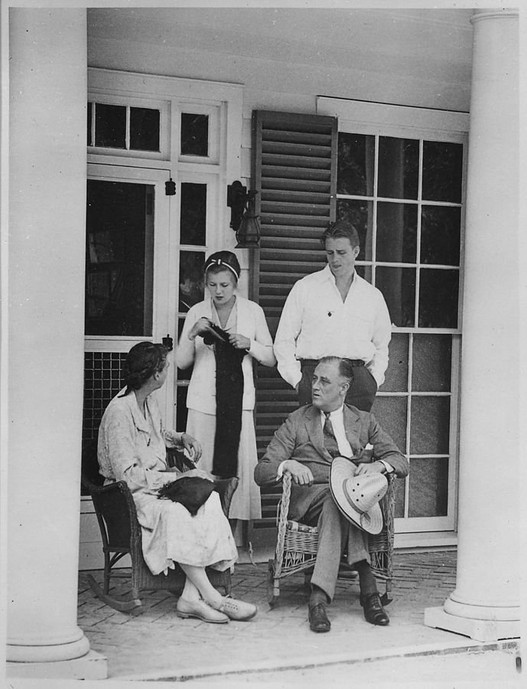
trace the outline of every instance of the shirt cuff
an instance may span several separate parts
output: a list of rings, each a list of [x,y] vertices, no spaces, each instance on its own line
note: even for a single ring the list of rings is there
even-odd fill
[[[384,472],[388,474],[389,474],[394,472],[394,468],[388,463],[385,461],[381,459],[379,460],[384,466],[386,471]]]
[[[284,467],[284,465],[287,460],[285,460],[280,463],[280,464],[277,471],[277,479],[281,479],[283,475]]]

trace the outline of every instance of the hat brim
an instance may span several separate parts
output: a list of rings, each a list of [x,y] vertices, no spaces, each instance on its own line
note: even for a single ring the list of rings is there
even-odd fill
[[[360,529],[373,535],[377,535],[382,531],[383,525],[383,517],[380,504],[376,503],[368,512],[362,513],[356,510],[350,502],[344,490],[344,481],[354,476],[355,466],[347,459],[343,457],[337,457],[332,460],[330,475],[330,488],[334,501],[339,509],[343,516]]]

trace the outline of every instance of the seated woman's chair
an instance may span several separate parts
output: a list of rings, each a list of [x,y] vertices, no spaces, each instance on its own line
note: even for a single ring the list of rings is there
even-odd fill
[[[95,468],[94,461],[97,466],[96,449],[93,444],[86,448],[83,459],[82,484],[91,496],[101,533],[104,558],[103,586],[99,584],[92,575],[87,575],[87,579],[93,591],[100,599],[113,608],[122,612],[130,612],[141,607],[140,591],[151,590],[168,590],[178,594],[183,588],[186,577],[179,567],[157,575],[151,573],[143,558],[141,528],[138,521],[135,504],[131,493],[125,482],[121,481],[104,486],[103,479]],[[238,484],[237,478],[216,481],[217,490],[219,494],[224,512],[227,516],[233,494]],[[231,589],[231,580],[230,571],[220,572],[208,567],[207,572],[214,587],[222,587],[227,595]],[[110,594],[111,577],[118,578],[131,578],[131,597],[127,598]],[[131,572],[112,568],[126,555],[131,555]]]
[[[278,532],[274,559],[269,560],[268,581],[268,602],[271,607],[276,606],[280,592],[280,580],[293,574],[303,571],[308,582],[315,563],[318,546],[318,528],[310,526],[288,519],[292,478],[290,472],[285,472],[283,478],[282,496],[277,508],[277,522]],[[388,475],[388,489],[380,504],[384,519],[383,529],[379,535],[368,535],[369,548],[372,569],[376,577],[385,582],[385,592],[381,598],[383,606],[391,602],[389,595],[392,589],[395,494],[393,476]],[[339,570],[339,579],[353,579],[357,574],[343,557]]]

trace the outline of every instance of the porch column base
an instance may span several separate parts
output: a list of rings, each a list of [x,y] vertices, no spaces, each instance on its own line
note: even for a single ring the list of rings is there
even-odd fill
[[[485,642],[516,638],[520,638],[520,628],[519,611],[516,619],[495,620],[461,616],[457,614],[450,614],[441,607],[431,607],[424,610],[424,625],[436,628],[466,636],[475,640]]]
[[[101,654],[90,650],[87,654],[79,658],[68,660],[44,662],[6,662],[6,677],[11,678],[62,679],[87,680],[108,679],[108,665],[107,658]]]

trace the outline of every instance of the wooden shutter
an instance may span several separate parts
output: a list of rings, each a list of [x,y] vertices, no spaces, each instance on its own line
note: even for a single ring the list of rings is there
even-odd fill
[[[260,216],[261,234],[260,248],[255,251],[251,267],[251,298],[260,304],[264,310],[271,332],[274,337],[284,302],[293,284],[302,277],[324,267],[325,260],[320,243],[320,236],[335,215],[336,199],[337,119],[330,117],[267,111],[253,111],[253,187],[258,193],[256,197],[256,212]],[[279,375],[277,370],[259,366],[257,370],[256,419],[256,434],[259,454],[263,453],[274,432],[290,412],[298,407],[296,393]],[[274,525],[276,495],[262,490],[263,520],[254,524],[254,531]]]

